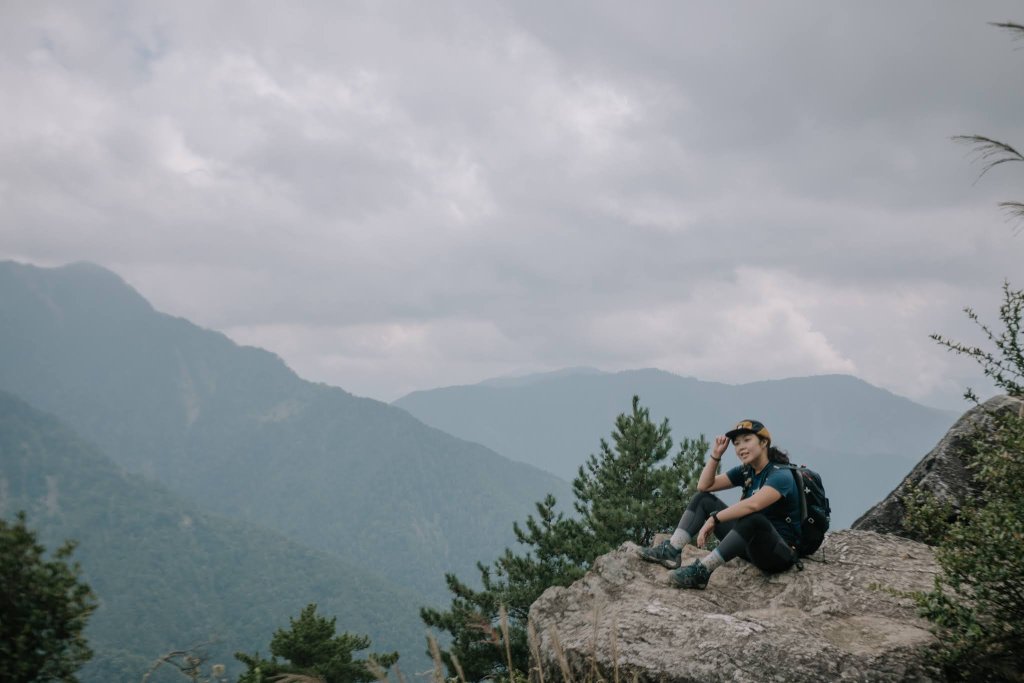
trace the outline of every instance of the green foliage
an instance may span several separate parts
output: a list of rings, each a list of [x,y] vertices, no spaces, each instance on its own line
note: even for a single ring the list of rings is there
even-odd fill
[[[69,561],[75,547],[74,542],[67,541],[55,552],[52,561],[44,558],[45,549],[37,540],[36,534],[27,528],[25,513],[19,512],[13,524],[0,519],[0,665],[4,680],[13,683],[26,683],[38,681],[78,681],[74,673],[91,657],[92,653],[82,633],[89,616],[96,607],[91,588],[79,579],[80,567]]]
[[[303,609],[298,619],[291,618],[289,630],[280,629],[275,632],[270,643],[271,660],[261,659],[258,653],[251,655],[239,653],[235,657],[247,666],[247,670],[239,679],[239,683],[261,683],[283,675],[299,675],[319,678],[325,683],[365,682],[375,680],[376,676],[371,669],[376,668],[385,670],[397,661],[399,654],[369,654],[366,660],[353,659],[353,652],[370,648],[370,638],[345,632],[336,636],[336,618],[329,619],[316,614],[316,603],[311,603]]]
[[[905,515],[902,524],[914,539],[934,546],[941,542],[948,530],[951,523],[955,522],[957,515],[957,511],[949,501],[940,500],[932,492],[922,489],[911,488],[900,500],[904,507]]]
[[[495,561],[493,569],[478,562],[482,588],[476,591],[450,573],[445,575],[447,585],[454,597],[448,612],[424,607],[420,616],[428,626],[449,632],[452,638],[450,650],[441,654],[451,670],[455,670],[451,657],[454,652],[468,678],[474,681],[495,673],[507,673],[500,624],[502,605],[506,608],[510,623],[508,644],[516,670],[525,670],[529,657],[525,628],[530,605],[547,587],[568,585],[583,575],[585,566],[593,559],[592,544],[580,523],[555,512],[556,499],[550,495],[536,504],[537,517],[528,516],[525,530],[516,523],[513,528],[518,542],[532,549],[522,556],[508,549]]]
[[[683,441],[677,454],[669,460],[673,444],[667,419],[656,425],[634,395],[631,413],[618,415],[610,444],[602,438],[599,455],[591,455],[573,483],[578,519],[556,512],[556,499],[550,495],[536,505],[537,516],[529,515],[524,526],[512,526],[518,543],[529,549],[522,555],[507,549],[490,567],[478,562],[482,588],[476,591],[450,573],[445,577],[453,598],[448,611],[425,608],[420,613],[426,625],[450,633],[451,645],[442,655],[453,677],[461,672],[469,681],[492,677],[515,679],[529,667],[529,647],[526,629],[529,606],[550,586],[566,586],[582,576],[596,558],[627,540],[648,544],[656,533],[671,531],[694,489],[709,445],[703,438]]]
[[[999,316],[1004,326],[1002,332],[996,333],[987,325],[981,322],[973,309],[968,307],[963,310],[970,319],[978,325],[995,350],[987,350],[975,345],[969,345],[951,341],[940,335],[934,334],[930,337],[959,355],[966,355],[972,358],[982,367],[984,374],[992,380],[996,386],[1004,390],[1011,396],[1024,396],[1024,331],[1021,326],[1022,314],[1024,310],[1024,290],[1012,290],[1008,281],[1003,282],[1003,301],[1000,307]],[[969,389],[965,397],[969,399],[977,399]]]
[[[980,494],[965,500],[953,524],[944,524],[951,511],[948,507],[918,496],[910,516],[915,528],[939,536],[936,555],[942,571],[932,591],[917,596],[923,614],[935,623],[940,642],[937,658],[952,680],[1020,680],[1024,665],[1024,495],[1024,411],[992,412],[989,427],[973,437],[969,467]],[[999,315],[1005,328],[998,336],[982,324],[985,333],[996,346],[997,353],[938,339],[944,346],[974,358],[1001,389],[1022,398],[1020,379],[1024,376],[1024,358],[1021,354],[1021,315],[1024,291],[1011,289],[1007,282]]]
[[[940,661],[952,677],[961,680],[1008,680],[1008,672],[1024,672],[1024,510],[1024,499],[1021,495],[1024,478],[1024,414],[995,415],[993,431],[985,439],[973,463],[976,480],[981,483],[982,497],[964,506],[937,548],[937,559],[944,573],[936,579],[935,588],[918,599],[923,613],[937,625],[941,642]]]
[[[693,495],[708,445],[703,438],[696,440],[684,439],[676,456],[667,465],[658,465],[669,458],[673,443],[667,418],[657,425],[650,420],[649,409],[640,406],[638,396],[633,396],[631,415],[621,414],[616,418],[611,444],[601,438],[599,453],[590,455],[585,465],[580,467],[572,488],[577,499],[575,506],[599,553],[607,551],[627,539],[641,545],[649,545],[655,534],[673,527],[679,514]]]

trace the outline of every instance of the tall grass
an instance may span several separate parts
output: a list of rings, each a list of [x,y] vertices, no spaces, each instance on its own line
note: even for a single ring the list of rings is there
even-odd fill
[[[617,621],[612,614],[610,644],[613,667],[611,682],[601,672],[597,663],[599,610],[595,608],[593,618],[593,636],[585,674],[580,680],[576,678],[555,627],[548,631],[562,683],[620,683],[619,656],[617,636]],[[499,625],[500,639],[488,638],[497,647],[503,649],[507,662],[507,675],[494,677],[495,683],[557,683],[552,679],[546,680],[541,656],[540,639],[533,624],[528,622],[527,633],[532,662],[529,671],[524,672],[514,667],[511,654],[508,611],[502,605],[499,610]],[[427,641],[433,664],[430,683],[468,683],[460,662],[454,652],[448,655],[457,676],[450,678],[445,676],[445,667],[437,641],[432,634],[427,634]],[[389,679],[388,672],[379,667],[373,671],[379,683],[407,683],[400,678],[394,682]],[[631,682],[636,683],[638,676],[634,674]]]

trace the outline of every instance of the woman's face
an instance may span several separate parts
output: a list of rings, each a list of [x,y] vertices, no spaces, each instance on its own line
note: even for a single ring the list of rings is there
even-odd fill
[[[767,455],[767,445],[757,435],[748,433],[738,435],[733,439],[733,443],[737,456],[743,465],[750,465],[758,459],[762,454]]]

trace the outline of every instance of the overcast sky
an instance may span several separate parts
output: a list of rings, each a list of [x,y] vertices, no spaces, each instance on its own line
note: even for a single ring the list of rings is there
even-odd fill
[[[977,132],[1024,146],[1024,44],[986,22],[1024,19],[1020,2],[396,2],[24,2],[0,5],[0,257],[47,266],[89,260],[116,271],[159,309],[277,353],[302,376],[386,401],[417,389],[581,365],[610,370],[647,367],[728,383],[844,372],[933,406],[960,407],[964,385],[983,386],[974,367],[930,342],[932,331],[977,341],[960,309],[970,304],[994,323],[1003,279],[1024,287],[1024,233],[995,206],[999,200],[1024,199],[1024,169],[1006,165],[975,182],[981,169],[951,135]]]

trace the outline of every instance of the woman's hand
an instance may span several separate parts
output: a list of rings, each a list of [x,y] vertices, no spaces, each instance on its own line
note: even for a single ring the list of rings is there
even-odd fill
[[[697,536],[696,543],[699,548],[704,548],[709,535],[714,530],[715,524],[714,519],[709,517],[699,531]]]
[[[709,457],[704,464],[699,476],[696,489],[701,492],[711,492],[721,490],[735,486],[726,474],[717,474],[721,464],[721,458],[730,443],[729,439],[724,435],[720,435],[715,438]]]

